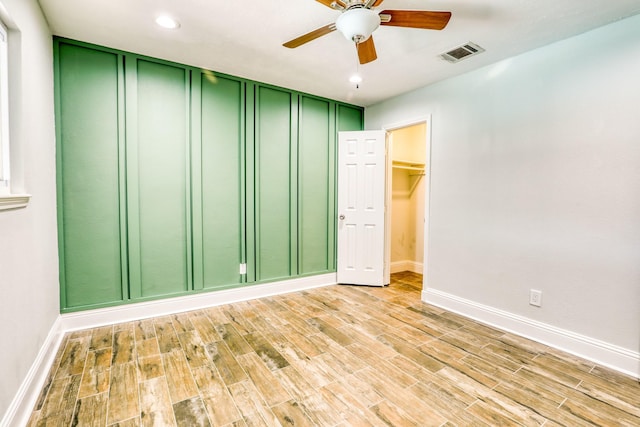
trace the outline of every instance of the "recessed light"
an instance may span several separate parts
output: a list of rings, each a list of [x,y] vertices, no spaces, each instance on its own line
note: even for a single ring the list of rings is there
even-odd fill
[[[178,21],[171,17],[167,15],[161,15],[156,18],[155,22],[160,26],[167,29],[176,29],[180,27],[180,25]]]

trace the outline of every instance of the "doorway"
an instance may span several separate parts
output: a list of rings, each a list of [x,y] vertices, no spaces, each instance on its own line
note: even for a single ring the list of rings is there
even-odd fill
[[[337,283],[383,286],[390,283],[390,272],[395,271],[409,271],[422,276],[423,290],[426,286],[428,232],[430,173],[430,118],[385,127],[380,131],[340,132],[338,163]],[[379,214],[378,220],[360,218],[359,209],[368,214]],[[382,151],[384,155],[381,162],[377,160]],[[391,254],[393,245],[393,259]]]
[[[388,257],[391,273],[407,271],[424,275],[426,268],[427,240],[425,235],[428,225],[430,134],[430,119],[424,119],[385,128],[389,135],[387,190],[387,206],[389,207],[387,236],[385,249]]]

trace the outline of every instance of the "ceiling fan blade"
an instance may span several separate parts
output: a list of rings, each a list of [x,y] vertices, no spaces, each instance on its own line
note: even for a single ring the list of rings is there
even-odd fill
[[[372,35],[368,39],[363,42],[356,44],[359,60],[360,64],[365,64],[373,61],[377,59],[377,55]]]
[[[385,0],[364,0],[364,7],[368,9],[371,9],[376,7],[380,5]],[[317,0],[319,1],[321,0]]]
[[[282,45],[289,48],[295,48],[320,37],[335,31],[336,27],[334,23],[332,23],[327,25],[305,34],[301,36],[291,40]]]
[[[381,18],[381,25],[414,28],[440,30],[444,29],[448,23],[451,17],[451,12],[427,11],[395,10],[385,10],[380,12]],[[390,16],[390,19],[383,19],[382,15],[386,15]]]
[[[324,5],[333,9],[335,9],[333,5],[331,4],[336,3],[337,3],[337,5],[342,7],[346,7],[345,3],[341,0],[315,0],[317,1]],[[381,0],[376,0],[379,1],[383,1]]]

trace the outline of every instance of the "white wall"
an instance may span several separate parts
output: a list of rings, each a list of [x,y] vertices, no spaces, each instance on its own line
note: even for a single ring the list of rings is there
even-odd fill
[[[25,378],[59,313],[59,296],[56,231],[54,108],[53,98],[52,39],[47,25],[35,0],[0,0],[6,25],[21,32],[10,34],[10,46],[14,55],[10,60],[10,70],[12,175],[15,190],[31,193],[32,199],[27,208],[10,211],[0,211],[0,335],[2,342],[0,353],[0,420],[6,412]],[[21,50],[16,56],[16,47]]]
[[[432,165],[427,286],[443,293],[584,336],[628,350],[633,356],[640,348],[640,15],[412,92],[367,108],[364,116],[367,130],[432,114]],[[527,304],[531,287],[543,291],[543,307],[536,308]]]

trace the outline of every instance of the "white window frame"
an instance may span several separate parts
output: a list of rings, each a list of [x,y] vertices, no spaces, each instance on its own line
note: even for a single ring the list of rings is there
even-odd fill
[[[8,33],[4,25],[0,20],[0,195],[9,194],[9,188],[10,178],[9,129],[8,94]]]
[[[9,65],[8,42],[9,32],[4,24],[0,19],[0,211],[19,208],[26,207],[30,199],[30,195],[24,194],[15,194],[11,192],[10,165],[9,97]]]

